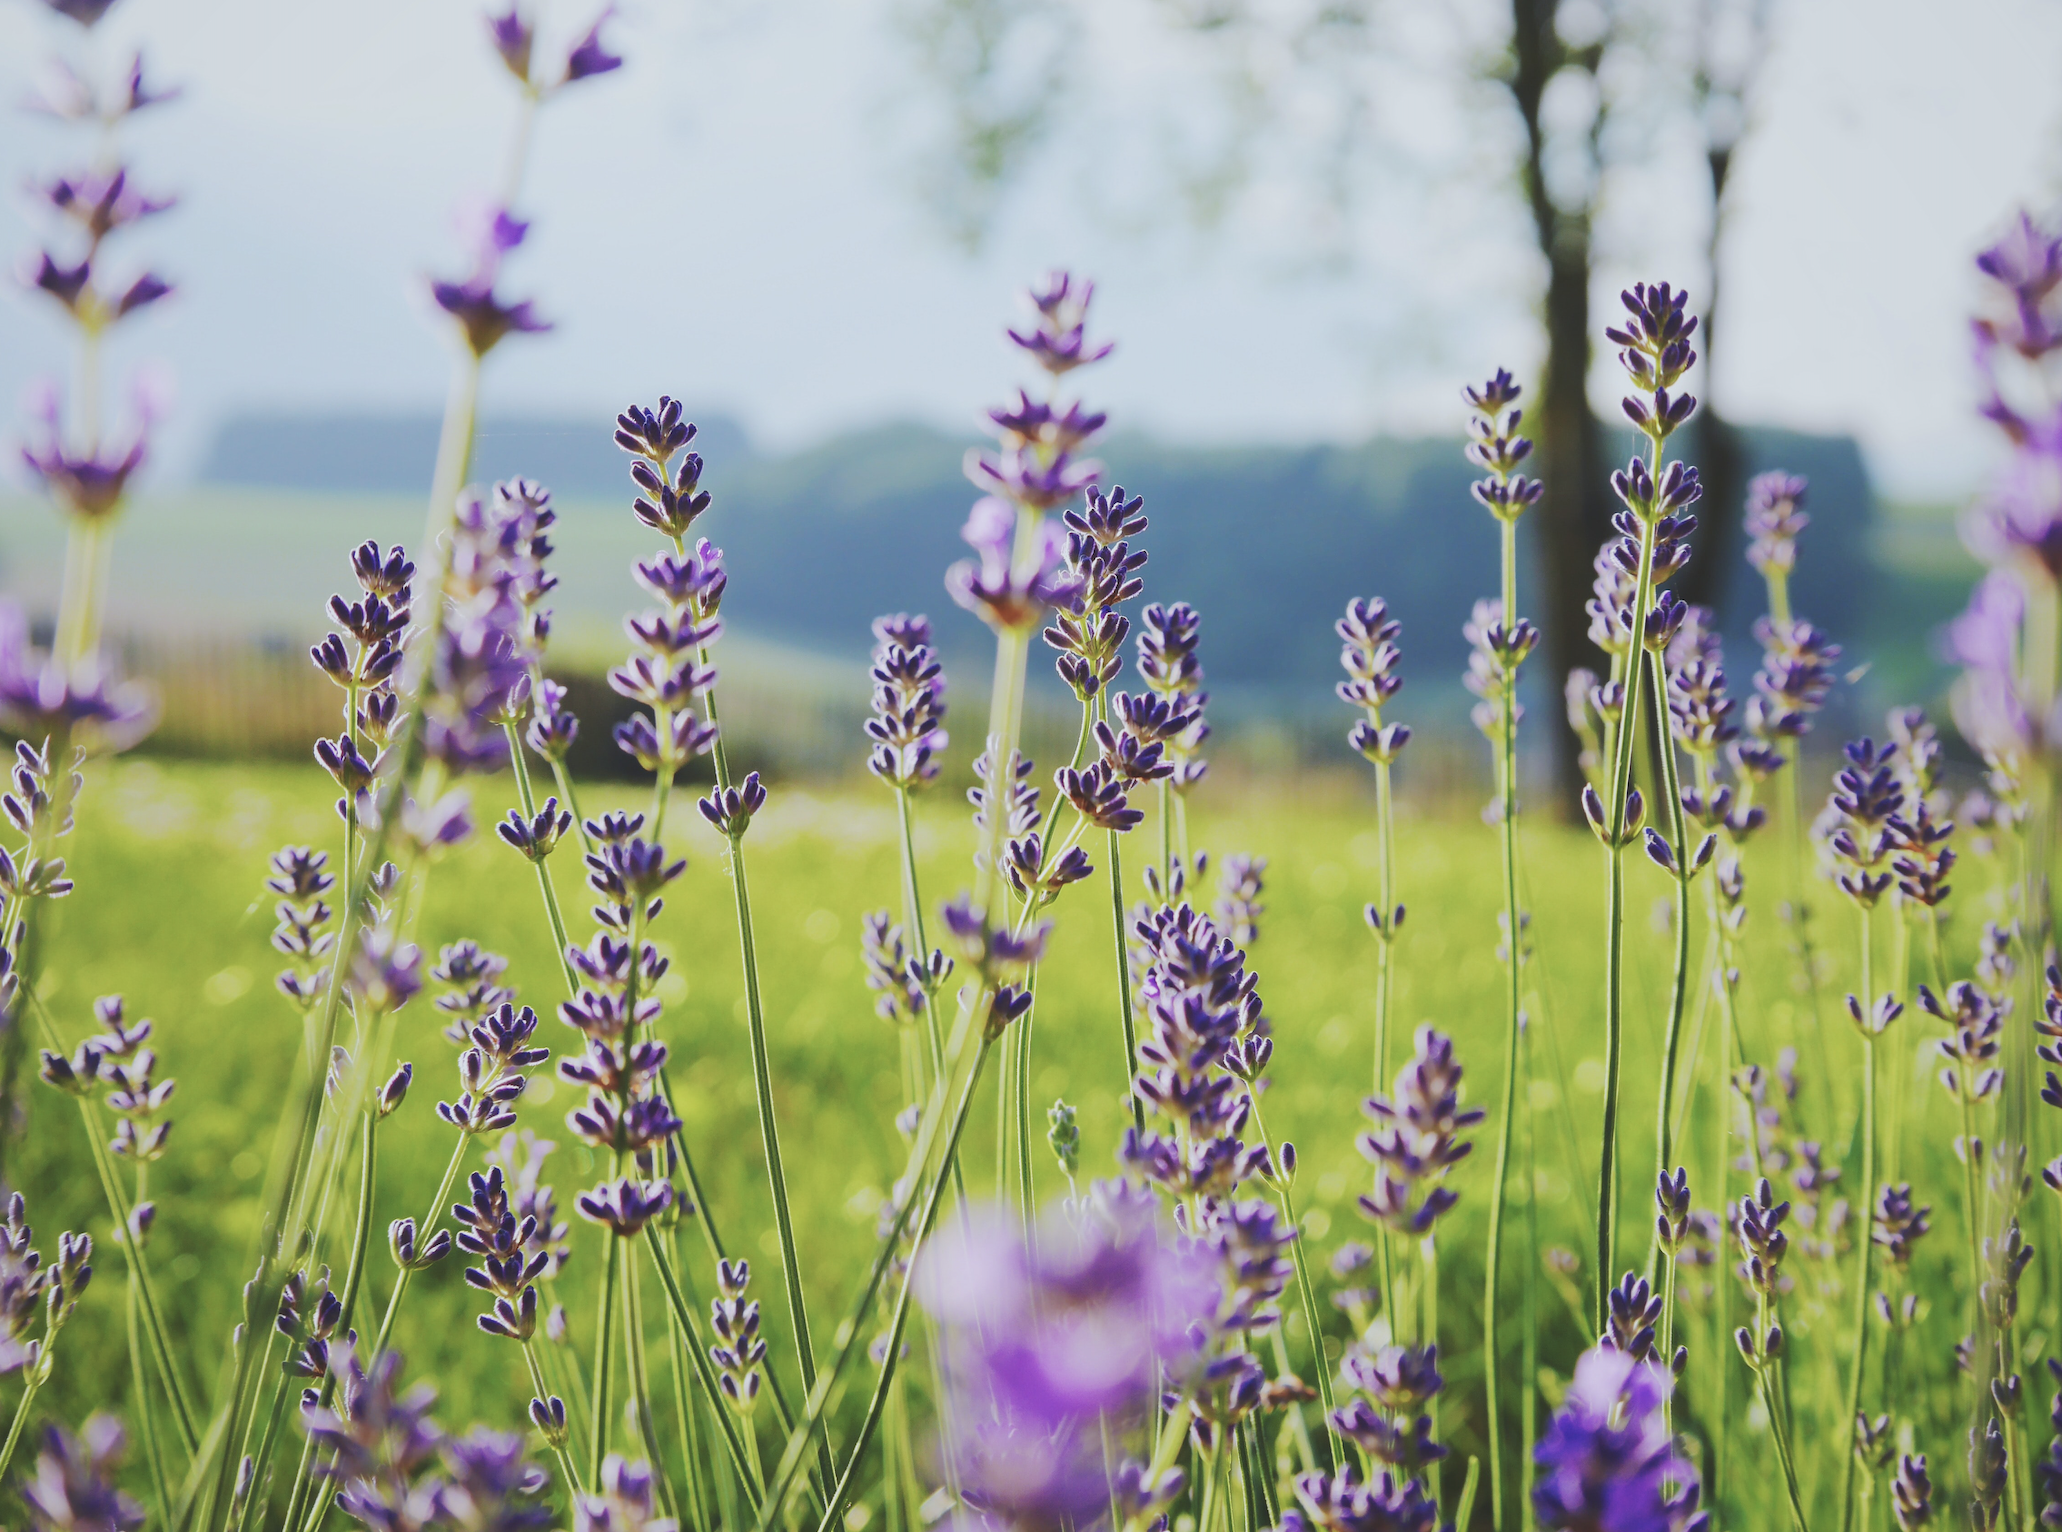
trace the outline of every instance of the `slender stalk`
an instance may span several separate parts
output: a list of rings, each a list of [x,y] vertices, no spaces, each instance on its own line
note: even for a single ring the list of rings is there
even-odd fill
[[[599,1483],[603,1463],[607,1454],[612,1425],[612,1339],[622,1257],[621,1238],[611,1233],[608,1243],[604,1271],[599,1291],[590,1433],[589,1483]]]
[[[766,1161],[780,1248],[784,1288],[804,1394],[813,1390],[816,1377],[815,1360],[784,1173],[774,1103],[742,836],[731,839],[731,867],[744,971],[748,1025],[756,1103],[762,1149]],[[827,1484],[832,1472],[829,1444],[820,1443],[819,1468]]]
[[[1283,1219],[1296,1235],[1289,1243],[1297,1281],[1299,1301],[1309,1336],[1319,1397],[1325,1420],[1329,1420],[1335,1406],[1320,1317],[1304,1249],[1307,1242],[1301,1235],[1290,1184],[1283,1174],[1260,1110],[1258,1091],[1248,1089],[1254,1124],[1277,1176],[1273,1184],[1281,1206]],[[1340,1466],[1338,1452],[1329,1430],[1324,1433],[1328,1465],[1335,1471]]]
[[[125,1313],[131,1368],[131,1384],[154,1504],[161,1527],[170,1528],[170,1509],[173,1503],[166,1476],[155,1403],[150,1397],[141,1328],[141,1301],[135,1274],[131,1272],[127,1286]],[[4,1473],[5,1465],[0,1462],[0,1473]]]
[[[1504,1520],[1501,1417],[1499,1407],[1501,1356],[1500,1342],[1502,1247],[1507,1205],[1520,1050],[1522,935],[1517,876],[1516,674],[1505,672],[1499,698],[1498,776],[1500,788],[1500,834],[1508,949],[1505,1060],[1485,1262],[1483,1319],[1488,1461],[1492,1527],[1502,1529]],[[1516,623],[1516,520],[1501,517],[1503,620],[1507,631]],[[1391,919],[1386,906],[1383,921]]]
[[[1862,1038],[1863,1046],[1862,1108],[1859,1128],[1862,1154],[1859,1265],[1854,1296],[1854,1347],[1847,1410],[1839,1428],[1850,1449],[1845,1453],[1842,1496],[1842,1528],[1853,1527],[1857,1481],[1857,1455],[1853,1449],[1857,1418],[1861,1411],[1869,1328],[1870,1282],[1874,1249],[1873,1224],[1876,1192],[1875,1125],[1877,1091],[1872,973],[1871,910],[1865,904],[1860,909]]]
[[[1614,1283],[1618,1179],[1617,1145],[1624,1010],[1624,936],[1625,894],[1624,849],[1629,793],[1633,781],[1634,743],[1640,734],[1642,682],[1650,657],[1641,638],[1645,616],[1653,600],[1654,521],[1641,516],[1639,549],[1622,719],[1615,736],[1609,800],[1605,807],[1608,835],[1606,994],[1605,998],[1606,1066],[1599,1172],[1595,1318],[1597,1333],[1604,1333],[1608,1324],[1608,1293]],[[1657,487],[1661,482],[1662,438],[1650,434],[1651,475]]]
[[[810,1433],[826,1407],[830,1388],[859,1347],[860,1322],[872,1303],[888,1261],[877,1256],[865,1290],[861,1293],[833,1368],[821,1374],[805,1405],[803,1420],[791,1435],[770,1481],[755,1532],[768,1532],[783,1508]],[[859,1435],[854,1439],[843,1474],[836,1479],[820,1527],[833,1528],[885,1403],[886,1388],[894,1376],[902,1342],[916,1262],[912,1257],[900,1291],[887,1336],[885,1361]],[[983,1032],[946,1135],[943,1158],[948,1163],[956,1152],[979,1080],[994,1041]],[[918,1245],[934,1221],[945,1178],[942,1168],[931,1179],[917,1233]],[[883,1242],[882,1255],[891,1256],[907,1223],[910,1205],[905,1205]]]
[[[564,1443],[551,1442],[551,1449],[558,1464],[567,1489],[569,1502],[576,1504],[584,1489]],[[552,1395],[545,1382],[535,1351],[533,1340],[525,1339],[522,1343],[522,1350],[535,1395],[540,1400],[548,1399]]]
[[[4,1475],[11,1462],[37,1394],[40,1390],[42,1380],[32,1373],[27,1382],[14,1414],[4,1443],[0,1443],[0,1475]]]
[[[1527,1528],[1534,1526],[1533,1494],[1535,1485],[1539,1359],[1538,1281],[1528,1280],[1522,1284],[1521,1449],[1520,1503],[1523,1525]],[[1528,1109],[1524,1116],[1523,1172],[1527,1191],[1525,1202],[1526,1266],[1528,1274],[1540,1270],[1540,1260],[1535,1123],[1529,1104],[1533,1046],[1529,1027],[1523,1039],[1522,1066],[1528,1090]]]
[[[684,1354],[686,1341],[678,1320],[668,1308],[666,1316],[669,1348],[669,1363],[681,1453],[688,1484],[688,1495],[694,1514],[694,1526],[711,1529],[715,1524],[702,1469],[702,1456],[697,1408],[688,1386],[689,1365]]]
[[[643,1319],[636,1261],[627,1257],[620,1262],[624,1319],[626,1374],[638,1420],[638,1432],[657,1484],[660,1503],[669,1518],[678,1522],[678,1506],[671,1480],[664,1474],[655,1418],[652,1409],[643,1327]]]
[[[560,904],[545,859],[539,857],[533,864],[546,914],[554,941],[554,948],[569,995],[577,991],[578,985],[568,954],[570,943]],[[503,726],[509,747],[521,811],[526,821],[534,819],[537,811],[533,788],[520,733],[512,722]]]
[[[1675,1092],[1689,969],[1689,911],[1690,847],[1674,741],[1670,731],[1663,658],[1655,654],[1648,667],[1653,687],[1653,715],[1672,852],[1675,862],[1674,951],[1669,1008],[1664,1039],[1661,1077],[1657,1094],[1657,1179],[1668,1175],[1674,1162]],[[1650,1256],[1650,1266],[1659,1253],[1658,1238]]]
[[[1015,1102],[1016,1150],[1019,1204],[1027,1248],[1031,1248],[1035,1237],[1033,1228],[1036,1209],[1031,1134],[1030,1077],[1032,1025],[1036,1013],[1035,998],[1038,970],[1034,964],[1029,970],[1025,987],[1034,997],[1034,1004],[1017,1023],[1015,1043]]]
[[[460,1134],[427,1213],[418,1226],[417,1251],[426,1248],[440,1220],[470,1144],[470,1136]],[[372,1357],[375,1361],[386,1351],[401,1304],[412,1278],[414,1267],[404,1265],[399,1270],[372,1349]]]

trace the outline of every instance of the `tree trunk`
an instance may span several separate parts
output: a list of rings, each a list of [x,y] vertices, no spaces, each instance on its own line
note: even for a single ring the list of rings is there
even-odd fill
[[[1545,732],[1552,744],[1553,809],[1571,814],[1582,787],[1577,741],[1557,703],[1568,672],[1581,665],[1597,670],[1603,657],[1588,641],[1585,607],[1593,580],[1593,558],[1609,530],[1608,485],[1601,428],[1588,400],[1586,383],[1590,354],[1590,253],[1586,228],[1567,218],[1558,220],[1562,236],[1551,253],[1545,309],[1548,349],[1538,420],[1544,493],[1536,511],[1539,534],[1536,545],[1543,575],[1541,625],[1553,705]]]
[[[1713,220],[1707,250],[1707,290],[1699,332],[1705,395],[1691,442],[1705,493],[1696,509],[1699,525],[1692,542],[1693,558],[1674,584],[1682,598],[1717,610],[1737,572],[1746,463],[1742,433],[1720,413],[1712,386],[1723,291],[1720,249],[1724,223],[1724,195],[1732,158],[1731,147],[1715,145],[1707,153]]]

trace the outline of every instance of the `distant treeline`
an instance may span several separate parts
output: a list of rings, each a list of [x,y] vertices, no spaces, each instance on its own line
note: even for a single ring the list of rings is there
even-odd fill
[[[1105,444],[1106,479],[1146,498],[1147,600],[1189,600],[1205,614],[1203,655],[1211,688],[1231,715],[1304,716],[1325,705],[1337,667],[1331,620],[1351,595],[1383,594],[1402,621],[1413,713],[1453,719],[1466,699],[1452,682],[1467,660],[1460,628],[1475,598],[1490,594],[1496,562],[1494,522],[1468,498],[1469,471],[1454,440],[1375,439],[1358,445],[1195,447],[1118,435]],[[735,422],[703,416],[701,442],[719,511],[707,524],[733,569],[726,611],[739,626],[777,642],[859,657],[871,618],[882,609],[927,610],[937,619],[948,662],[982,651],[973,620],[948,607],[940,572],[966,551],[957,536],[974,493],[961,468],[972,441],[916,425],[882,425],[783,456],[757,453]],[[429,417],[241,418],[224,425],[204,472],[213,481],[310,489],[420,490],[435,452],[435,424]],[[1752,427],[1744,433],[1749,472],[1779,466],[1812,478],[1811,525],[1793,590],[1796,607],[1837,636],[1859,633],[1867,599],[1872,491],[1854,441]],[[627,500],[623,460],[610,441],[611,422],[489,417],[481,430],[476,475],[483,480],[523,473],[551,485],[572,518],[600,499]],[[1761,592],[1733,543],[1722,561],[1721,616],[1742,691],[1752,662],[1747,635]],[[1558,706],[1559,679],[1540,675],[1534,706]],[[1699,514],[1738,517],[1739,508],[1704,505]]]

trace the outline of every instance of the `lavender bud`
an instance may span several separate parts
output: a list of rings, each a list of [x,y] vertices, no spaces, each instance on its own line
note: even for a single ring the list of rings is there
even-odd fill
[[[404,1062],[381,1088],[377,1101],[378,1116],[382,1119],[392,1114],[402,1104],[412,1079],[412,1064]]]
[[[563,1400],[554,1395],[547,1400],[531,1399],[528,1406],[529,1418],[549,1445],[555,1448],[564,1448],[569,1438],[566,1410]]]

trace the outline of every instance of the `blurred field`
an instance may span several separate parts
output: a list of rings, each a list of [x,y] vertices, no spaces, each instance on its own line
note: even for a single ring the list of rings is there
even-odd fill
[[[90,998],[117,991],[158,1023],[161,1072],[179,1079],[171,1154],[152,1176],[161,1210],[152,1251],[186,1355],[211,1369],[223,1353],[297,1028],[271,986],[270,905],[258,896],[267,855],[284,842],[335,844],[327,781],[316,770],[128,761],[94,767],[71,857],[80,886],[49,929],[47,993],[70,1037],[84,1033]],[[899,1169],[897,1041],[861,982],[859,915],[898,902],[890,799],[862,782],[835,791],[781,785],[747,841],[766,981],[772,1060],[803,1263],[824,1344],[861,1271],[882,1189]],[[1373,949],[1358,912],[1375,887],[1371,806],[1352,780],[1315,778],[1274,790],[1207,784],[1194,802],[1198,844],[1268,856],[1268,916],[1254,957],[1277,1040],[1268,1126],[1299,1145],[1305,1227],[1320,1257],[1362,1228],[1352,1201],[1368,1175],[1354,1144],[1370,1079]],[[675,965],[661,989],[688,1134],[727,1241],[754,1258],[778,1368],[792,1380],[750,1084],[735,936],[720,842],[683,803],[671,826],[691,858],[655,933]],[[1599,1017],[1600,854],[1585,833],[1537,823],[1524,831],[1531,932],[1540,1241],[1587,1250],[1602,1073]],[[1501,1065],[1495,837],[1477,818],[1405,816],[1398,887],[1409,908],[1397,995],[1400,1026],[1430,1021],[1457,1034],[1472,1104],[1494,1107]],[[1100,875],[1062,900],[1053,952],[1040,977],[1032,1096],[1040,1110],[1062,1094],[1081,1108],[1084,1177],[1109,1174],[1119,1125],[1120,1044],[1112,997],[1110,916]],[[543,1008],[559,997],[536,888],[513,854],[486,835],[433,871],[418,937],[426,948],[466,935],[509,954],[524,997]],[[437,1378],[447,1420],[516,1425],[527,1389],[515,1348],[477,1333],[456,1259],[416,1285],[398,1332],[412,1368]],[[1913,1012],[1894,1037],[1885,1076],[1915,1124],[1902,1170],[1936,1206],[1936,1234],[1923,1258],[1934,1314],[1923,1366],[1941,1371],[1958,1310],[1960,1232],[1945,1099],[1919,1054],[1931,1026]],[[1645,1249],[1659,1022],[1666,1009],[1668,945],[1646,918],[1664,880],[1636,858],[1626,1097],[1626,1260]],[[405,1213],[421,1216],[451,1142],[432,1106],[455,1092],[451,1050],[422,1000],[402,1013],[399,1050],[418,1070],[409,1102],[382,1132],[376,1230]],[[1494,1118],[1456,1178],[1463,1204],[1442,1233],[1443,1326],[1454,1398],[1443,1430],[1467,1452],[1479,1396],[1480,1254]],[[39,1086],[16,1174],[46,1245],[64,1227],[106,1228],[71,1105]],[[107,1249],[46,1400],[66,1417],[125,1390],[120,1259]],[[1768,1063],[1786,1042],[1803,1048],[1809,1102],[1825,1084],[1765,896],[1757,902],[1747,988],[1746,1055]],[[961,800],[941,790],[923,805],[920,851],[931,904],[963,886],[972,837]],[[541,1084],[523,1102],[523,1121],[562,1142],[553,1164],[564,1216],[591,1165],[560,1127],[572,1093]],[[1548,1329],[1547,1365],[1565,1367],[1579,1343],[1571,1316],[1526,1267],[1520,1225],[1507,1302],[1532,1286]],[[1835,1064],[1828,1158],[1843,1159],[1858,1046],[1845,1025],[1824,1035]],[[577,1339],[589,1329],[594,1235],[575,1221],[576,1256],[563,1282]],[[1829,907],[1820,924],[1836,953],[1823,1007],[1830,1023],[1848,964],[1852,918]],[[994,1128],[985,1106],[964,1151],[970,1186],[992,1186]],[[1971,947],[1989,869],[1971,860],[1957,948]],[[1685,1153],[1694,1175],[1710,1162],[1706,1092]],[[513,798],[505,780],[475,784],[478,817],[495,818]],[[571,919],[582,909],[570,852],[554,864]],[[1836,1301],[1799,1262],[1803,1313]],[[370,1297],[383,1304],[392,1266],[375,1250]],[[1040,1143],[1040,1196],[1064,1189]],[[1693,953],[1702,954],[1701,889]]]

